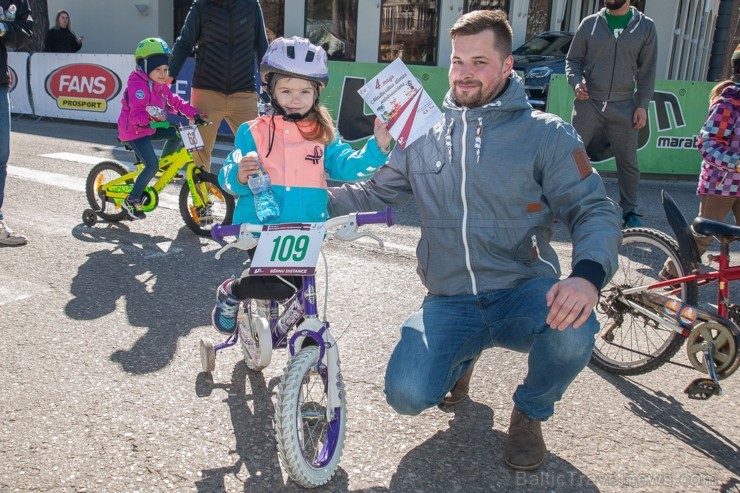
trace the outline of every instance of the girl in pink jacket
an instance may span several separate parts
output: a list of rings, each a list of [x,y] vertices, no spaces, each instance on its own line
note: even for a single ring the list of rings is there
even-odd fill
[[[178,150],[182,143],[174,127],[153,129],[150,122],[165,121],[168,113],[181,114],[192,121],[199,113],[181,98],[171,92],[166,82],[168,75],[168,64],[171,54],[166,42],[158,38],[147,38],[139,43],[135,52],[137,68],[130,74],[123,96],[121,113],[118,120],[119,139],[129,145],[143,162],[144,168],[137,177],[133,188],[123,203],[124,208],[132,219],[144,219],[146,216],[142,209],[142,193],[159,168],[159,162],[152,144],[152,140],[165,140],[162,156],[168,155]]]

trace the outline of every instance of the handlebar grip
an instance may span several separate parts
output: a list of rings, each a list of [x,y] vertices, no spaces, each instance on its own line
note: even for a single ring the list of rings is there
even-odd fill
[[[170,122],[168,121],[151,121],[149,125],[150,127],[155,129],[160,128],[169,128],[170,126]]]
[[[396,217],[395,216],[395,210],[390,207],[383,211],[362,213],[357,213],[356,218],[358,227],[367,224],[380,224],[384,223],[389,227],[395,224]]]
[[[211,229],[210,233],[212,238],[217,241],[221,241],[224,237],[229,236],[237,236],[240,232],[240,224],[230,225],[214,224]]]

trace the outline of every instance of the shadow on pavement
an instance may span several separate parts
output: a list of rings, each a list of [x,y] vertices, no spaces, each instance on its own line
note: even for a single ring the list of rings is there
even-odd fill
[[[507,433],[493,429],[493,410],[485,405],[467,400],[454,408],[454,417],[449,422],[449,429],[439,432],[411,451],[402,459],[390,485],[390,492],[404,492],[413,491],[438,492],[463,491],[467,493],[498,491],[512,492],[517,491],[540,492],[564,491],[575,492],[595,492],[599,491],[590,479],[570,463],[549,452],[545,462],[541,468],[533,472],[513,471],[503,462],[503,453]],[[499,424],[508,427],[508,415]]]
[[[607,373],[597,368],[592,367],[595,373],[610,383],[626,397],[631,401],[628,406],[629,410],[652,426],[666,432],[687,444],[703,455],[710,458],[735,475],[740,475],[740,462],[737,458],[740,454],[740,445],[736,443],[700,418],[685,410],[681,402],[669,395],[638,384],[632,380]],[[710,400],[705,403],[707,412],[711,412],[712,406],[717,405],[717,401]]]
[[[164,368],[173,358],[179,338],[188,335],[191,329],[209,324],[217,285],[232,273],[240,272],[242,257],[236,254],[217,262],[212,254],[203,254],[200,239],[183,226],[174,239],[133,232],[124,224],[110,224],[91,228],[79,225],[72,229],[73,236],[82,241],[104,243],[99,250],[88,254],[88,260],[80,266],[70,288],[73,297],[65,307],[65,314],[75,320],[95,320],[115,312],[120,299],[124,299],[127,318],[131,326],[146,328],[145,332],[130,349],[116,351],[111,356],[111,360],[119,363],[126,372],[136,374],[150,373]]]
[[[213,390],[224,390],[227,396],[224,401],[227,404],[235,435],[236,446],[233,452],[234,462],[219,468],[202,470],[202,477],[196,483],[197,491],[205,493],[226,491],[226,477],[231,476],[237,481],[244,481],[244,493],[303,492],[308,491],[291,482],[284,482],[279,460],[273,424],[274,410],[273,397],[280,380],[279,376],[266,381],[262,373],[250,371],[242,359],[234,366],[230,383],[214,383],[208,373],[200,373],[196,381],[196,395],[203,397],[210,395]],[[348,477],[340,465],[331,481],[323,487],[316,488],[309,491],[321,493],[348,492]]]
[[[467,400],[456,407],[449,429],[440,432],[412,450],[401,460],[388,488],[381,486],[356,489],[351,493],[404,493],[421,490],[426,493],[460,491],[468,493],[498,491],[516,491],[541,492],[561,491],[595,493],[599,491],[590,479],[568,462],[549,452],[544,466],[535,472],[514,472],[503,463],[503,451],[506,434],[493,429],[493,412],[490,407]],[[249,371],[242,360],[234,366],[230,383],[214,383],[210,374],[202,373],[196,378],[195,391],[198,397],[208,397],[215,391],[224,391],[236,441],[233,461],[223,467],[202,470],[202,478],[195,483],[199,492],[217,492],[226,490],[226,476],[232,476],[232,480],[244,481],[244,493],[301,492],[308,491],[289,481],[285,482],[281,471],[273,425],[274,406],[273,397],[279,382],[279,376],[265,382],[264,374]],[[324,486],[310,491],[319,493],[349,493],[349,477],[340,465],[331,481]],[[366,439],[376,440],[384,447],[392,447],[379,436]]]

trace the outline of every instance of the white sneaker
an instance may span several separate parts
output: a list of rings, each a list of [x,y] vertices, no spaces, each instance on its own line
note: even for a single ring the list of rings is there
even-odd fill
[[[12,246],[16,246],[25,245],[27,242],[27,238],[20,234],[16,233],[5,224],[3,220],[0,220],[0,245]]]

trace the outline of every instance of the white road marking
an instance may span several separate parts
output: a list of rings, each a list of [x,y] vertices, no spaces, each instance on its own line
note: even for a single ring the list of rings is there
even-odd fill
[[[39,157],[51,158],[54,159],[94,165],[107,160],[112,160],[99,157],[81,154],[65,152],[43,154]],[[125,162],[117,161],[125,166],[130,167],[134,166],[132,162]]]
[[[134,167],[134,161],[122,161],[115,159],[106,158],[74,153],[64,152],[41,154],[40,156],[42,157],[79,163],[94,165],[102,161],[113,161],[118,162],[133,171]],[[211,162],[212,164],[223,165],[224,161],[224,158],[214,157],[212,155]],[[155,151],[158,157],[162,154],[160,149]],[[124,148],[118,148],[123,152]]]
[[[36,170],[15,166],[8,166],[8,176],[34,182],[81,192],[85,192],[85,178],[71,177],[66,175]],[[159,195],[160,206],[172,210],[179,210],[179,197],[173,194],[168,194],[164,193]]]
[[[13,279],[9,278],[3,278],[3,284],[14,286],[13,289],[0,285],[0,306],[32,297],[34,295],[29,292],[24,292],[20,291],[18,284],[13,282]]]

